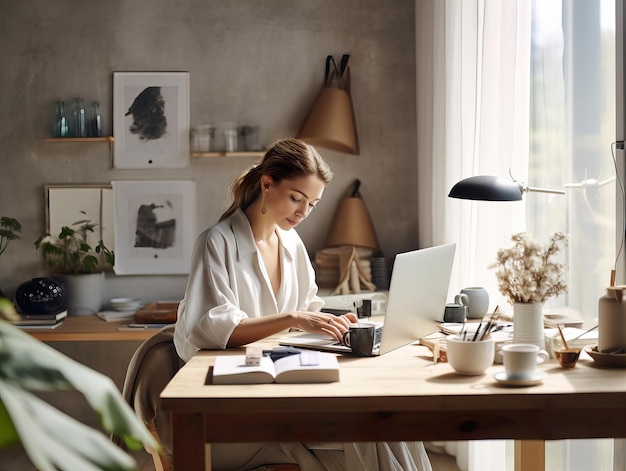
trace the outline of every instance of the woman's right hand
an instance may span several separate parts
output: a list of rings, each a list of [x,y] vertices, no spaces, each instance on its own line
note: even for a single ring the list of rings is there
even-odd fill
[[[339,316],[321,312],[304,312],[300,311],[295,313],[295,326],[304,331],[312,333],[324,333],[332,337],[339,342],[342,342],[343,333],[347,331],[350,325],[357,322],[357,316],[353,313],[349,313]]]

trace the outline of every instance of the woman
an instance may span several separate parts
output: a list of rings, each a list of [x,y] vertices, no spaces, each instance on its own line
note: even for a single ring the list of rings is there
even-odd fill
[[[297,139],[285,139],[277,142],[268,150],[261,162],[240,176],[232,185],[233,202],[216,225],[204,231],[196,240],[186,293],[179,307],[174,340],[179,356],[187,362],[199,349],[221,349],[245,345],[292,327],[309,332],[329,334],[339,341],[351,322],[357,321],[355,314],[336,316],[320,312],[323,302],[317,295],[315,276],[306,248],[294,228],[307,217],[321,199],[325,187],[332,179],[332,172],[315,148]],[[378,463],[389,465],[388,469],[431,470],[428,459],[421,443],[403,444],[326,444],[322,447],[314,444],[285,443],[281,444],[212,444],[213,469],[248,469],[266,463],[299,463],[302,470],[379,469]]]

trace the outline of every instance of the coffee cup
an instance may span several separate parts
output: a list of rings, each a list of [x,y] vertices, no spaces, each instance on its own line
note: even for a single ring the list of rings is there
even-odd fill
[[[474,341],[466,339],[462,339],[457,335],[450,335],[446,337],[447,358],[449,363],[456,373],[464,375],[479,375],[484,373],[486,369],[493,364],[495,355],[495,343],[493,338],[489,338],[482,340],[478,340]]]
[[[473,319],[479,319],[484,317],[487,313],[489,309],[489,295],[485,288],[481,287],[468,287],[461,289],[460,293],[455,296],[455,303],[465,304],[468,308],[467,317]]]
[[[533,344],[513,343],[502,346],[502,358],[505,370],[509,379],[531,379],[535,376],[536,370],[536,366],[547,361],[549,357],[548,353],[537,346]]]
[[[375,340],[376,326],[372,324],[362,323],[350,325],[349,329],[343,333],[342,339],[343,343],[351,349],[353,353],[363,356],[369,356],[373,355],[375,344]]]
[[[467,313],[468,309],[466,305],[462,304],[454,303],[449,303],[445,305],[444,312],[444,316],[443,321],[447,323],[464,323],[467,318]]]

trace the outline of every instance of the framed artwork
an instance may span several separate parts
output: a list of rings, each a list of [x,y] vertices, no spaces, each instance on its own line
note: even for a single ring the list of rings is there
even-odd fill
[[[172,181],[112,181],[115,219],[114,223],[115,241],[115,273],[119,275],[160,274],[188,274],[192,250],[196,235],[195,217],[196,213],[195,182],[189,181],[174,180]]]
[[[189,72],[113,72],[113,95],[114,167],[124,169],[155,168],[175,168],[186,167],[189,163],[189,115],[190,111],[189,96]]]
[[[87,239],[89,244],[94,248],[101,239],[107,247],[114,250],[114,222],[113,191],[110,183],[79,183],[75,184],[50,184],[44,185],[45,210],[46,222],[46,233],[57,237],[63,226],[71,227],[77,221],[88,219],[96,225],[94,234],[89,234]]]

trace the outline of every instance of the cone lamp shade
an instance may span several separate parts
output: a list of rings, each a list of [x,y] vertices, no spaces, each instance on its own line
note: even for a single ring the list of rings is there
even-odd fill
[[[364,201],[360,196],[357,196],[359,182],[357,179],[357,185],[351,195],[342,199],[337,207],[325,245],[327,247],[352,246],[370,248],[379,251],[379,245],[373,225],[368,211]]]
[[[344,90],[339,88],[324,87],[317,98],[297,135],[298,138],[312,145],[350,154],[359,154],[359,146],[351,99],[348,93]]]

